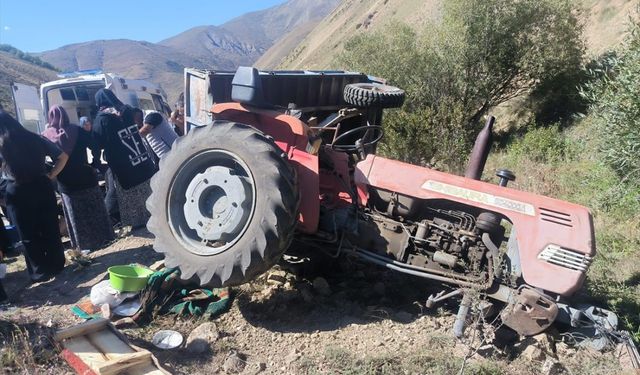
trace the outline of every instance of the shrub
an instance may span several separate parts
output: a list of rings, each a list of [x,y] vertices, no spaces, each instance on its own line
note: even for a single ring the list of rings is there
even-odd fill
[[[584,96],[591,100],[591,112],[595,118],[596,128],[600,137],[599,149],[602,160],[613,168],[622,179],[640,183],[640,83],[640,28],[640,23],[634,23],[632,27],[624,49],[619,56],[609,56],[610,67],[603,72],[599,70],[591,70],[592,75],[600,74],[600,79],[593,83],[586,86],[583,92]]]
[[[473,144],[481,119],[492,107],[528,92],[571,68],[579,67],[583,51],[581,30],[569,0],[449,0],[443,3],[441,20],[428,22],[417,30],[402,24],[392,24],[377,32],[356,36],[345,44],[345,50],[336,61],[340,66],[387,78],[407,91],[407,100],[403,109],[389,116],[387,141],[381,150],[389,156],[420,164],[435,163],[450,170],[460,170]]]
[[[558,124],[548,127],[537,127],[530,126],[530,130],[520,139],[516,141],[510,146],[513,153],[519,158],[527,158],[539,162],[556,162],[564,160],[567,149],[567,144],[565,136],[560,130]]]

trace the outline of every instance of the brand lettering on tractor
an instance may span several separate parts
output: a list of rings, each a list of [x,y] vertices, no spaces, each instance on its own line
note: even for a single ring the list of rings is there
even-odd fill
[[[431,180],[427,180],[422,186],[423,189],[463,199],[516,212],[531,216],[535,216],[535,208],[530,204],[502,197],[495,196],[490,194],[457,186]]]

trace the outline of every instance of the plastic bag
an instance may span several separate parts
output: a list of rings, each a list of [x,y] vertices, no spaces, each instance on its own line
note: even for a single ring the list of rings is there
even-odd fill
[[[96,306],[101,306],[107,304],[112,308],[113,308],[121,304],[126,299],[132,297],[137,293],[122,293],[113,288],[110,284],[109,280],[104,280],[95,285],[91,288],[90,299],[92,304]]]

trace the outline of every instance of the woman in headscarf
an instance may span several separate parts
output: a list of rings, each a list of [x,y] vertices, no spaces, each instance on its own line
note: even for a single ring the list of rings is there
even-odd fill
[[[149,214],[145,206],[146,200],[151,193],[149,180],[155,172],[154,162],[139,133],[138,127],[134,122],[133,109],[125,105],[108,89],[101,89],[96,93],[95,98],[99,111],[94,122],[93,131],[99,146],[104,149],[104,156],[111,170],[107,172],[107,179],[111,179],[117,198],[121,223],[136,228],[144,226],[149,218]]]
[[[58,222],[58,213],[55,194],[52,182],[64,168],[69,156],[47,139],[28,131],[7,113],[0,111],[0,153],[2,160],[2,171],[8,182],[6,200],[8,213],[17,229],[24,246],[27,269],[33,283],[48,280],[63,269],[65,260]],[[53,168],[48,172],[44,161],[48,155],[54,162]]]
[[[75,124],[70,124],[68,115],[62,106],[53,106],[48,113],[48,125],[43,135],[69,155],[69,159],[65,167],[58,176],[58,189],[62,197],[65,217],[71,240],[73,246],[79,249],[95,250],[102,247],[111,241],[114,237],[103,198],[102,192],[99,187],[96,172],[87,162],[87,149],[92,147],[92,139],[91,134]]]

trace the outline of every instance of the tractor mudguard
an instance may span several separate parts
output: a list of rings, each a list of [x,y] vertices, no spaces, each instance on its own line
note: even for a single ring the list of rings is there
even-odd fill
[[[319,193],[319,168],[318,157],[305,151],[308,143],[307,125],[295,117],[287,115],[277,111],[244,106],[238,103],[224,103],[222,104],[215,104],[211,110],[214,119],[231,121],[249,125],[261,131],[274,139],[275,143],[287,154],[289,160],[296,169],[300,194],[299,221],[297,229],[304,233],[316,233],[319,220],[320,204],[318,199]]]
[[[372,187],[424,200],[446,200],[456,202],[494,212],[502,215],[512,222],[518,237],[519,253],[524,281],[534,287],[565,296],[571,295],[581,287],[586,277],[586,272],[595,253],[595,242],[592,216],[587,208],[574,204],[509,188],[445,173],[373,155],[369,155],[366,159],[356,165],[355,180],[360,189]]]

